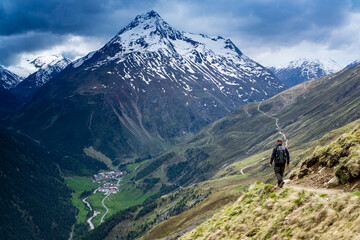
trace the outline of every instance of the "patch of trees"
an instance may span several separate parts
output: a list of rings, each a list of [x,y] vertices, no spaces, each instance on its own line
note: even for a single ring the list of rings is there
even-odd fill
[[[167,172],[166,175],[169,181],[173,181],[181,175],[185,171],[189,171],[190,169],[189,163],[187,162],[179,162],[179,163],[171,165],[171,166],[167,168]]]
[[[82,199],[90,196],[93,192],[94,191],[91,190],[87,191],[83,191],[80,195],[79,197]]]
[[[141,217],[144,216],[152,211],[157,207],[157,204],[158,203],[154,202],[143,206],[142,208],[137,215],[136,214],[135,220],[137,220]]]
[[[186,156],[187,161],[192,162],[200,162],[205,160],[210,156],[206,153],[206,149],[204,148],[189,148],[191,149],[187,149],[185,153],[185,158]]]
[[[87,176],[95,174],[101,169],[108,169],[108,168],[104,163],[94,159],[85,155],[80,155],[82,154],[75,155],[57,151],[55,152],[56,151],[52,152],[52,160],[59,164],[60,167],[64,174],[65,175],[70,176],[74,175],[81,176]]]
[[[149,154],[143,157],[140,157],[136,159],[135,159],[134,163],[140,163],[145,160],[153,158],[151,157],[153,156]]]
[[[185,155],[186,161],[177,163],[172,165],[167,168],[166,176],[167,176],[169,181],[173,182],[176,181],[179,185],[183,185],[190,181],[195,176],[195,172],[199,174],[204,172],[208,170],[209,168],[207,160],[209,156],[206,152],[206,148],[191,148],[186,150]],[[203,166],[200,170],[199,166]]]
[[[68,239],[71,227],[75,222],[76,210],[71,201],[71,191],[67,186],[62,176],[57,163],[60,161],[59,156],[40,146],[36,143],[22,136],[13,135],[10,133],[0,131],[0,155],[1,159],[0,170],[0,184],[1,188],[0,199],[0,233],[1,239]]]
[[[141,189],[145,192],[146,192],[154,187],[160,180],[160,178],[146,178],[145,180],[144,178],[143,184]]]
[[[85,222],[81,223],[79,223],[75,225],[73,233],[73,239],[77,239],[84,235],[84,234],[88,232],[89,228],[89,224]]]
[[[136,174],[135,180],[137,180],[141,179],[146,176],[153,172],[165,162],[170,159],[174,157],[175,155],[175,153],[173,152],[171,152],[158,158],[153,161],[148,165]]]

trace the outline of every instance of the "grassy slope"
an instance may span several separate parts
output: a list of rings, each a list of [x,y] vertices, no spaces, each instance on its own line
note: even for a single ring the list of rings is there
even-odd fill
[[[257,182],[234,203],[216,214],[210,219],[191,232],[185,235],[180,239],[357,239],[360,235],[360,230],[358,227],[360,223],[360,209],[359,211],[360,198],[349,193],[336,195],[318,194],[311,192],[303,191],[299,191],[289,188],[278,190],[274,190],[273,185],[265,185]]]
[[[244,175],[243,177],[239,176],[235,176],[224,178],[220,180],[215,180],[203,182],[191,187],[195,187],[196,190],[204,192],[211,191],[211,193],[208,198],[188,210],[181,213],[170,218],[151,229],[143,236],[140,239],[148,240],[161,238],[169,236],[174,236],[190,230],[209,218],[220,209],[230,203],[234,202],[241,194],[241,190],[244,186],[249,184],[255,180]]]
[[[280,194],[280,199],[278,191],[275,195],[264,196],[255,196],[252,200],[254,205],[244,206],[244,208],[257,206],[259,202],[264,201],[269,197],[277,203],[276,213],[270,212],[270,217],[275,226],[274,229],[268,229],[265,225],[257,229],[249,229],[247,233],[243,228],[235,229],[236,227],[242,225],[237,222],[232,222],[232,217],[227,215],[240,215],[234,213],[234,209],[239,209],[237,202],[236,204],[225,207],[228,208],[220,213],[219,209],[223,209],[224,205],[218,206],[212,210],[219,212],[219,213],[206,223],[201,226],[191,234],[186,235],[185,239],[216,239],[222,236],[225,238],[235,239],[239,238],[244,239],[255,233],[254,238],[261,238],[268,234],[261,235],[254,232],[264,233],[265,232],[272,236],[284,239],[296,236],[300,236],[300,232],[296,226],[295,230],[290,227],[280,227],[278,223],[282,221],[284,217],[281,213],[285,210],[279,207],[284,200],[298,201],[300,193],[292,189],[287,191],[293,195],[284,197],[284,194]],[[343,165],[359,163],[360,159],[356,154],[360,143],[359,134],[360,119],[341,128],[333,130],[325,135],[314,145],[310,147],[299,156],[298,161],[306,162],[313,156],[323,152],[324,149],[328,149],[337,150],[336,144],[340,143],[346,145],[351,142],[356,144],[349,149],[353,152],[347,157],[339,161]],[[226,196],[231,188],[236,189],[245,184],[251,183],[258,179],[262,178],[266,180],[268,176],[262,172],[262,174],[255,168],[249,167],[244,175],[240,175],[234,170],[229,172],[224,170],[220,171],[214,179],[199,184],[199,187],[212,186],[219,190],[219,195]],[[187,211],[172,219],[170,219],[150,230],[144,239],[154,239],[166,236],[170,236],[185,230],[187,227],[180,227],[176,229],[167,230],[166,226],[170,226],[186,220],[186,226],[193,226],[199,224],[199,216],[204,216],[207,212],[201,210],[201,204],[200,206]],[[304,193],[302,198],[307,199],[306,204],[302,207],[299,205],[292,205],[301,215],[310,206],[315,204],[319,201],[323,201],[325,194],[320,197],[309,193]],[[238,162],[229,167],[231,169],[239,169],[251,162],[253,157],[258,159],[262,156],[258,154],[244,160],[246,163]],[[351,195],[336,196],[321,209],[327,208],[329,204],[336,203],[341,199],[350,199],[354,200]],[[251,215],[257,215],[253,207],[254,214],[248,211],[241,216],[237,216],[243,221],[246,214]],[[319,213],[317,209],[313,209],[305,214],[312,214],[309,218]],[[349,219],[343,221],[341,217],[335,221],[340,221],[339,226],[343,226]],[[216,200],[216,195],[210,195],[208,202]],[[344,233],[344,237],[348,236],[348,231],[341,230],[338,236]],[[223,224],[217,220],[222,217],[228,220]],[[192,212],[198,213],[192,218],[187,218]],[[309,185],[315,185],[310,182],[315,180],[304,180]],[[294,171],[296,173],[300,172],[298,166]],[[356,191],[352,194],[358,196],[360,192]],[[354,226],[353,222],[349,222],[347,226]],[[161,234],[156,235],[160,230],[165,229]],[[233,231],[238,231],[241,236],[236,235]],[[263,188],[262,184],[254,188]],[[255,192],[246,192],[249,196]],[[330,214],[332,210],[321,214]],[[299,216],[293,215],[293,221]],[[359,216],[359,211],[358,210],[354,216]],[[269,176],[274,177],[271,171]],[[314,224],[314,221],[305,224]],[[248,219],[246,221],[252,221],[255,219]],[[306,220],[299,220],[301,226],[301,222]],[[347,187],[342,184],[342,188]],[[216,227],[212,227],[213,222]],[[335,166],[334,170],[339,167]],[[358,169],[354,167],[350,169]],[[240,190],[237,194],[241,194]],[[267,208],[267,212],[271,211]],[[341,140],[346,138],[346,141]],[[253,225],[247,222],[246,224]]]

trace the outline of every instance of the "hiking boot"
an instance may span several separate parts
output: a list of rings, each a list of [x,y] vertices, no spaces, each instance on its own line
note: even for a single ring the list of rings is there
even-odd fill
[[[279,186],[281,189],[285,183],[286,182],[282,181]]]

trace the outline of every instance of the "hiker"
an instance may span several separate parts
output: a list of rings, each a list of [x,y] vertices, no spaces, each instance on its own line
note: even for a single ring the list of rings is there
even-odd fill
[[[277,143],[277,144],[273,149],[269,166],[272,167],[273,160],[275,164],[274,169],[275,174],[278,180],[277,187],[278,187],[282,188],[284,184],[283,177],[285,166],[286,164],[286,167],[289,167],[290,155],[288,150],[287,147],[283,146],[283,140],[278,138]]]

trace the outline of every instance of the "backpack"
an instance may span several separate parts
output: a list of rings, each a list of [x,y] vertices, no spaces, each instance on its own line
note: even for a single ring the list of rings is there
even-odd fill
[[[277,146],[276,155],[276,157],[278,161],[278,163],[283,164],[285,164],[287,160],[286,147],[281,145],[282,146]]]

